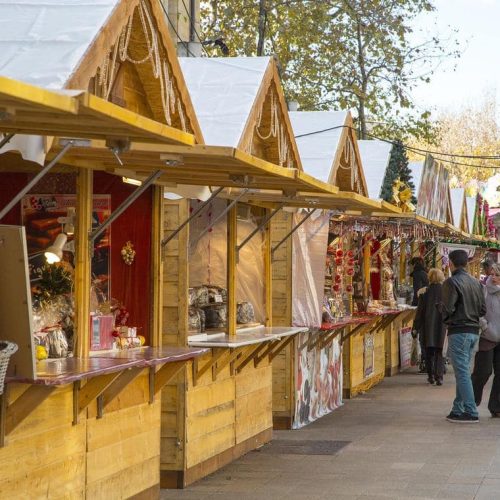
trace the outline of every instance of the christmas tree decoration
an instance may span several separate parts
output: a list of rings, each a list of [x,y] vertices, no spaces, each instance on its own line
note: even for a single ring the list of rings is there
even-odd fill
[[[416,206],[415,187],[412,181],[412,174],[409,166],[409,162],[406,151],[403,144],[400,140],[396,140],[392,149],[389,162],[382,185],[380,196],[384,201],[392,202],[393,196],[393,190],[394,182],[398,179],[403,183],[407,185],[412,194],[410,202]]]

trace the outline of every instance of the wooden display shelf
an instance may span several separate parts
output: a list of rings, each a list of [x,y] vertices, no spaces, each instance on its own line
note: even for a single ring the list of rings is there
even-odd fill
[[[81,414],[93,401],[97,400],[98,410],[98,418],[102,418],[104,409],[131,383],[148,367],[150,371],[150,389],[149,402],[154,403],[154,397],[182,368],[186,362],[206,353],[208,349],[170,348],[147,348],[102,353],[89,358],[67,358],[42,360],[37,363],[37,378],[29,379],[18,377],[10,377],[6,379],[7,389],[1,397],[0,428],[0,442],[3,446],[6,437],[45,401],[55,390],[58,386],[73,384],[73,425],[77,424]],[[8,385],[14,383],[30,385],[28,389],[9,405]],[[156,367],[162,365],[156,372]]]
[[[212,368],[212,381],[217,380],[217,375],[223,371],[225,367],[229,365],[231,375],[238,373],[251,362],[257,367],[267,358],[270,362],[291,342],[296,334],[307,331],[306,328],[288,327],[260,327],[239,330],[234,337],[224,333],[202,336],[198,335],[188,341],[190,346],[202,347],[203,346],[212,348],[212,356],[201,366],[196,359],[193,363],[193,385],[197,385],[197,380]]]

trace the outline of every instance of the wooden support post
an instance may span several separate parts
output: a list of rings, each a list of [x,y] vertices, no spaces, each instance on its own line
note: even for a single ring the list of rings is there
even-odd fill
[[[93,199],[93,174],[91,169],[85,168],[79,168],[77,177],[76,210],[75,245],[75,274],[74,278],[75,296],[75,340],[76,344],[75,355],[81,358],[88,357],[90,344],[89,336],[90,332],[90,299],[91,277],[91,257],[88,236],[91,230],[91,218]]]
[[[154,403],[155,395],[154,388],[155,390],[156,369],[156,367],[152,366],[149,369],[148,381],[149,397],[149,404],[153,404]]]
[[[291,335],[283,339],[282,343],[275,349],[271,352],[269,354],[269,362],[272,362],[275,357],[281,352],[293,341],[295,336]]]
[[[186,361],[178,361],[164,364],[155,374],[154,387],[154,393],[155,395],[179,373],[186,365]]]
[[[363,249],[363,262],[362,273],[364,280],[364,286],[363,295],[365,298],[370,297],[370,293],[371,279],[370,273],[371,251],[371,243],[366,243]]]
[[[254,359],[254,367],[258,367],[261,362],[262,362],[273,349],[281,343],[281,340],[277,340],[269,342],[268,342],[266,346],[262,351],[261,353],[257,355]]]
[[[236,250],[237,242],[237,203],[229,210],[227,220],[227,279],[228,301],[227,319],[228,331],[229,336],[236,336],[236,307],[237,309],[236,298],[237,270]]]
[[[7,436],[49,397],[54,392],[56,388],[55,386],[31,385],[21,396],[12,403],[12,405],[7,406],[5,424],[5,436]]]
[[[140,375],[144,368],[130,368],[118,374],[119,375],[98,398],[98,407],[97,418],[102,418],[103,412],[106,408],[128,385]]]
[[[161,241],[163,237],[164,214],[163,197],[164,195],[162,186],[153,186],[152,226],[152,254],[151,265],[152,269],[151,280],[151,294],[152,306],[150,309],[150,322],[151,328],[150,341],[150,345],[154,347],[158,347],[162,345],[162,318],[163,306],[162,302],[163,298],[163,265]]]
[[[4,392],[0,396],[0,448],[5,446],[5,434],[6,414],[8,398],[8,385],[4,385]]]
[[[242,357],[242,358],[235,368],[236,373],[237,373],[241,372],[243,368],[253,360],[265,346],[266,345],[265,343],[261,343],[254,347],[252,348],[254,349],[249,350],[247,355]]]
[[[214,366],[217,362],[219,360],[225,355],[227,351],[223,348],[219,349],[212,348],[212,356],[206,364],[200,368],[197,367],[196,376],[196,380],[200,378],[200,377]],[[196,385],[194,382],[195,378],[193,376],[193,381],[194,385]]]
[[[400,246],[399,271],[399,282],[402,284],[406,282],[406,266],[407,262],[406,259],[406,255],[407,247],[406,242],[402,241],[401,240]]]
[[[102,375],[93,378],[87,381],[87,382],[83,387],[75,386],[74,390],[76,394],[78,402],[78,415],[83,411],[109,387],[119,376],[120,372],[113,373]]]
[[[273,299],[272,290],[272,228],[271,221],[269,221],[266,226],[264,236],[265,239],[264,252],[265,280],[265,326],[272,326],[272,297]]]

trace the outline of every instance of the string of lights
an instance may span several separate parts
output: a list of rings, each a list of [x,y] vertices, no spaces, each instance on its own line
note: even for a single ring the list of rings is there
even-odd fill
[[[406,150],[425,157],[428,154],[433,155],[437,160],[455,165],[481,169],[500,169],[500,166],[488,165],[480,165],[460,162],[442,157],[461,158],[483,160],[500,160],[500,156],[472,155],[462,155],[423,149],[405,144],[401,146]],[[341,125],[302,134],[295,136],[296,139],[312,135],[314,135],[342,128],[348,128],[356,131],[355,127],[347,125]],[[382,141],[396,146],[397,141],[382,138],[370,133],[366,133],[370,138]]]

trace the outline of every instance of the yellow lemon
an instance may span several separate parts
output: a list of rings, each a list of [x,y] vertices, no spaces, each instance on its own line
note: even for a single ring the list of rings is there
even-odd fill
[[[36,359],[39,360],[43,360],[48,358],[48,354],[46,349],[44,346],[40,345],[39,344],[36,348]]]
[[[140,345],[142,346],[144,345],[146,340],[144,336],[140,335],[137,336],[137,337],[140,341]]]

